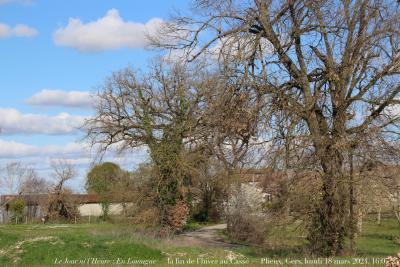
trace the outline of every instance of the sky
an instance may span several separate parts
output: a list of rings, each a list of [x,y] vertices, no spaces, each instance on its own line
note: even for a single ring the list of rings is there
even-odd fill
[[[87,117],[93,114],[93,95],[112,72],[128,66],[145,69],[148,62],[157,52],[147,49],[146,33],[152,33],[176,10],[185,10],[189,4],[189,0],[176,0],[172,1],[158,0],[137,1],[127,0],[67,0],[0,0],[0,170],[8,163],[17,161],[38,170],[40,175],[51,180],[50,162],[59,159],[67,160],[74,164],[78,171],[78,176],[69,184],[75,191],[83,192],[84,178],[96,153],[82,141],[84,133],[79,127]],[[108,154],[105,160],[117,162],[127,169],[132,170],[140,163],[147,160],[147,154],[144,147],[121,155]]]

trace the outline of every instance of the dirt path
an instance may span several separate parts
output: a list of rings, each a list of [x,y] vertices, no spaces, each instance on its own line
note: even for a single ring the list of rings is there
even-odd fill
[[[219,225],[207,226],[195,231],[191,232],[184,233],[175,238],[175,243],[180,246],[191,247],[214,247],[227,248],[238,247],[238,245],[224,242],[222,238],[218,236],[218,231],[226,229],[227,224],[217,224]]]

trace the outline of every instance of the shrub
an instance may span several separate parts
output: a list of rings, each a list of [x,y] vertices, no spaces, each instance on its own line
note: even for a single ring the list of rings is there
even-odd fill
[[[156,226],[158,223],[158,212],[156,208],[155,207],[153,208],[147,208],[137,213],[133,218],[132,222],[135,224],[140,224],[151,227],[154,226]]]
[[[261,244],[264,242],[266,233],[266,216],[263,211],[264,201],[263,193],[259,189],[252,185],[248,185],[242,184],[241,186],[232,190],[229,202],[226,205],[227,232],[230,238],[248,243]]]
[[[13,222],[17,223],[22,221],[23,219],[24,212],[25,208],[25,201],[22,199],[14,199],[10,204],[10,210],[12,214],[11,218]]]
[[[189,209],[187,205],[184,201],[179,201],[173,206],[169,212],[169,224],[172,229],[176,232],[178,232],[182,231],[184,225],[186,224],[189,212]]]
[[[102,214],[101,217],[102,220],[105,221],[109,218],[109,214],[110,206],[111,205],[110,201],[106,200],[103,200],[101,203]]]
[[[76,220],[74,219],[80,217],[78,206],[78,202],[73,198],[71,190],[63,189],[59,192],[54,194],[50,194],[47,202],[45,208],[47,210],[47,214],[48,220],[53,222],[62,221],[70,222]]]

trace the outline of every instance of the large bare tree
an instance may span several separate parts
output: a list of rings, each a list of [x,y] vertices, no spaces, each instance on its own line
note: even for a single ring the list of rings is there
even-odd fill
[[[184,50],[190,62],[204,54],[217,55],[215,60],[225,69],[231,68],[259,92],[267,96],[271,109],[286,113],[306,129],[304,138],[308,140],[322,172],[320,203],[315,209],[308,238],[312,249],[316,254],[333,255],[339,254],[344,247],[346,198],[343,168],[345,151],[357,145],[362,136],[372,131],[384,129],[394,135],[398,133],[399,114],[394,112],[399,105],[400,48],[399,31],[400,15],[398,1],[370,0],[286,0],[282,1],[266,0],[232,1],[218,0],[196,0],[194,4],[194,13],[189,16],[177,16],[167,23],[162,34],[152,38],[156,46]]]
[[[88,137],[104,151],[113,146],[125,150],[137,147],[147,147],[154,167],[154,179],[152,180],[155,198],[154,203],[159,212],[159,223],[166,229],[178,230],[182,226],[180,221],[184,221],[187,214],[182,213],[182,218],[174,218],[173,211],[180,207],[185,211],[187,207],[186,199],[187,189],[187,176],[183,154],[186,145],[196,139],[196,130],[200,124],[199,113],[203,95],[202,90],[206,75],[197,67],[189,70],[182,64],[169,65],[161,60],[151,66],[150,70],[146,75],[128,68],[113,74],[108,80],[98,95],[99,102],[95,116],[87,121]]]

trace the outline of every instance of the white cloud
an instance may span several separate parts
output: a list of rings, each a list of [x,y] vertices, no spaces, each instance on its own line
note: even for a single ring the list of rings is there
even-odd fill
[[[215,58],[219,60],[223,59],[232,62],[239,60],[247,59],[252,58],[256,50],[256,58],[263,58],[267,55],[273,53],[273,47],[270,42],[263,38],[258,42],[254,39],[258,38],[254,35],[249,35],[244,37],[222,38],[217,41],[214,46],[210,47],[208,53]]]
[[[54,90],[44,89],[38,93],[27,99],[26,103],[33,106],[58,106],[69,107],[90,108],[93,106],[93,96],[89,92],[77,91],[70,91],[68,92],[60,90]]]
[[[213,64],[219,61],[226,61],[231,62],[240,61],[253,57],[255,50],[257,58],[263,58],[267,55],[271,55],[273,52],[273,44],[262,38],[255,47],[255,35],[249,35],[245,36],[230,38],[222,38],[215,41],[213,45],[210,46],[206,49],[199,45],[193,48],[175,50],[173,49],[168,51],[163,58],[166,62],[184,62],[188,59],[192,59],[195,57],[203,61],[207,61]],[[163,41],[167,43],[172,43],[176,42],[172,38],[171,41]],[[186,39],[183,36],[182,39]]]
[[[18,158],[20,159],[30,157],[37,157],[37,159],[43,163],[43,160],[47,157],[53,159],[56,157],[61,159],[64,158],[69,158],[90,157],[92,151],[88,144],[82,143],[68,143],[64,145],[49,145],[41,147],[36,146],[28,144],[20,143],[14,141],[2,140],[0,138],[0,147],[2,148],[0,151],[0,158]]]
[[[1,140],[0,138],[0,147],[2,148],[0,151],[0,158],[19,158],[36,157],[43,162],[44,157],[61,157],[59,158],[78,156],[86,155],[86,156],[90,155],[91,150],[89,146],[85,144],[81,143],[69,143],[65,145],[49,145],[41,147],[36,146],[28,144],[13,141]]]
[[[12,31],[10,27],[8,25],[0,23],[0,38],[6,38],[11,36],[12,35]]]
[[[64,159],[68,160],[72,163],[77,164],[87,164],[91,163],[95,160],[97,160],[97,153],[98,151],[96,147],[92,147],[87,143],[79,143],[73,142],[62,145],[48,145],[39,147],[34,145],[12,141],[0,139],[0,159],[7,159],[17,158],[21,159],[26,158],[37,159],[37,163],[45,163],[46,159],[49,164],[51,160]],[[129,150],[137,156],[135,157],[130,156],[125,158],[124,154],[117,154],[117,149],[112,148],[104,155],[104,159],[111,160],[124,164],[124,161],[133,162],[140,162],[146,159],[147,153],[147,149],[144,147]]]
[[[78,132],[80,127],[84,124],[85,116],[74,116],[67,113],[63,113],[53,116],[38,114],[23,114],[15,109],[8,109],[0,108],[0,127],[2,135],[23,134],[48,134],[52,135],[65,134],[70,134]]]
[[[86,154],[90,152],[90,148],[88,145],[80,143],[69,143],[63,146],[55,145],[49,145],[39,149],[40,153],[40,154],[47,155],[75,155]]]
[[[391,107],[393,110],[395,116],[400,116],[400,97],[396,97],[395,99],[396,103]]]
[[[392,117],[400,117],[400,97],[399,99],[398,97],[394,99],[394,103],[386,107],[385,111],[384,109],[384,114],[388,115]]]
[[[22,37],[33,37],[37,35],[38,33],[39,32],[35,29],[26,25],[22,24],[17,24],[13,29],[13,33],[14,31],[15,36]]]
[[[0,147],[2,148],[0,151],[0,158],[7,157],[18,157],[22,155],[27,155],[31,156],[36,154],[37,150],[35,146],[30,145],[21,143],[19,143],[12,141],[8,141],[0,140]]]
[[[18,24],[14,27],[12,27],[6,24],[0,23],[0,39],[2,38],[19,37],[33,37],[37,35],[38,31],[34,28],[28,26],[24,24]]]
[[[394,109],[395,116],[400,116],[400,104],[399,104],[395,106]]]
[[[0,151],[0,159],[7,159],[16,158],[21,159],[26,158],[37,159],[37,163],[45,163],[46,160],[50,162],[51,160],[60,159],[74,159],[76,162],[81,159],[86,163],[90,163],[89,159],[96,153],[87,143],[79,143],[73,142],[62,145],[48,145],[39,147],[34,145],[12,141],[0,139],[0,147],[2,148]]]
[[[43,160],[43,156],[57,156],[61,157],[66,156],[79,155],[87,151],[91,151],[88,147],[82,144],[74,143],[69,143],[63,146],[55,145],[50,145],[42,147],[38,147],[33,145],[15,142],[16,141],[8,141],[0,139],[0,147],[2,148],[0,151],[0,158],[18,158],[33,157],[33,156],[41,158]]]
[[[128,21],[124,21],[120,16],[118,10],[112,9],[107,12],[105,16],[93,22],[83,23],[80,19],[74,18],[70,18],[67,26],[57,29],[54,35],[54,40],[57,45],[75,48],[79,51],[84,52],[96,52],[108,50],[113,50],[121,48],[144,48],[148,44],[146,34],[155,34],[163,22],[158,18],[154,18],[150,20],[145,24]]]

